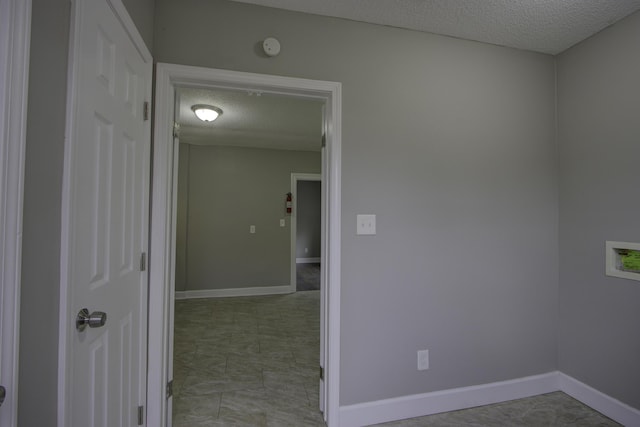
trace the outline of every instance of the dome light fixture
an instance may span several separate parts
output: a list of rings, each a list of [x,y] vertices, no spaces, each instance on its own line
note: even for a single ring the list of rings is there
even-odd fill
[[[192,110],[199,119],[205,122],[212,122],[218,118],[223,112],[220,108],[214,106],[203,104],[196,104],[191,107]]]

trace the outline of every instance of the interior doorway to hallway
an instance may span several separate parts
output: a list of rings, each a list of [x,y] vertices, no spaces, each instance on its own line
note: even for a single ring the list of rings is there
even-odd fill
[[[296,259],[295,247],[290,258],[290,233],[297,233],[319,263],[322,244],[321,225],[322,219],[320,185],[323,101],[249,91],[179,86],[177,90],[177,122],[180,127],[176,219],[176,260],[173,362],[173,425],[177,427],[210,423],[258,425],[265,423],[295,425],[325,425],[319,410],[320,274],[313,292],[306,295],[280,295],[288,291],[289,272]],[[192,105],[211,105],[221,115],[213,122],[200,121],[194,113]],[[293,210],[283,204],[284,194],[294,194]],[[318,180],[292,182],[289,176],[307,176]],[[298,186],[306,183],[317,184],[315,193]],[[290,171],[319,172],[301,174]]]
[[[176,105],[175,89],[179,87],[200,87],[232,89],[264,94],[269,93],[285,95],[307,99],[318,99],[324,102],[323,138],[326,142],[322,151],[322,175],[326,184],[323,193],[324,245],[322,252],[324,285],[319,294],[320,316],[319,332],[320,362],[324,375],[319,384],[319,405],[324,411],[324,416],[329,426],[338,424],[339,381],[340,227],[340,117],[341,95],[340,84],[334,83],[165,64],[157,64],[153,194],[150,265],[150,318],[149,341],[148,422],[155,425],[169,425],[173,401],[164,397],[165,386],[173,377],[172,356],[176,259],[175,255],[178,143],[179,139],[174,124]],[[153,349],[164,349],[157,353]]]

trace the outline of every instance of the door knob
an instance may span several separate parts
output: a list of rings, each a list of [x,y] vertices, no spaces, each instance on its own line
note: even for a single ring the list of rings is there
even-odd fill
[[[0,386],[0,405],[1,407],[5,399],[6,395],[6,390],[4,386]]]
[[[91,328],[98,328],[103,326],[106,322],[107,318],[107,314],[99,311],[95,311],[90,314],[87,308],[82,308],[79,312],[76,318],[76,327],[78,331],[82,332],[88,326]]]

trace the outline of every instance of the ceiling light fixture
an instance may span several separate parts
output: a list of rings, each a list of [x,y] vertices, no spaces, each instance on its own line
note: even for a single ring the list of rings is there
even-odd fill
[[[202,104],[192,105],[191,109],[200,120],[207,122],[212,122],[218,118],[223,112],[220,108],[214,106]]]

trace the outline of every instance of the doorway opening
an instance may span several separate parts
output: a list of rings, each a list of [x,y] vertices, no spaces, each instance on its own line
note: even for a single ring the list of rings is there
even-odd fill
[[[322,176],[318,174],[291,173],[291,186],[293,202],[293,211],[291,217],[291,285],[292,291],[320,290],[320,285],[322,281],[321,255],[322,245]]]
[[[176,119],[180,127],[177,193],[175,307],[174,313],[172,421],[176,426],[211,423],[256,425],[266,421],[295,425],[320,424],[318,371],[319,361],[319,317],[320,276],[314,292],[291,295],[288,287],[290,267],[290,229],[295,230],[294,218],[307,208],[316,209],[315,254],[320,261],[321,233],[320,191],[308,204],[299,199],[292,210],[283,202],[287,193],[299,194],[291,185],[291,171],[321,172],[321,126],[324,101],[266,93],[257,96],[253,91],[184,87],[180,86],[175,89],[179,108]],[[221,112],[215,123],[200,121],[192,110],[192,105],[212,105]],[[307,173],[320,179],[320,173]]]
[[[306,99],[316,99],[324,102],[322,165],[321,172],[324,182],[323,225],[322,269],[325,285],[320,292],[320,367],[324,374],[319,385],[319,405],[329,426],[338,425],[339,395],[340,255],[340,182],[341,88],[339,83],[327,82],[158,63],[156,73],[155,139],[154,146],[150,262],[149,317],[148,404],[148,425],[169,425],[173,401],[164,393],[173,377],[172,354],[175,298],[177,186],[179,135],[175,126],[175,114],[177,106],[176,87],[191,87],[229,89],[262,94],[275,94]]]

